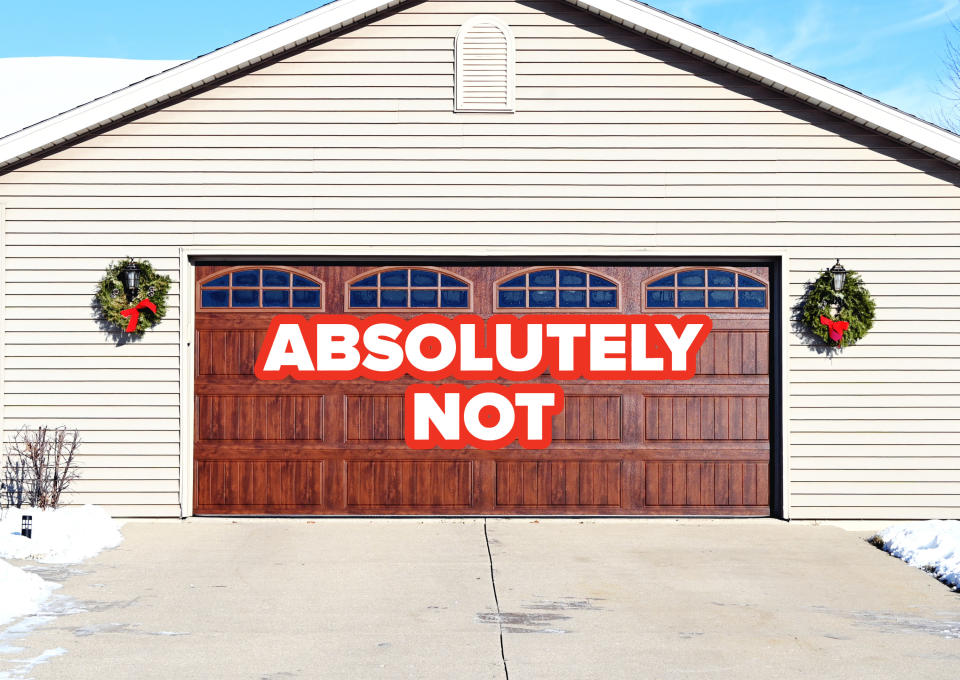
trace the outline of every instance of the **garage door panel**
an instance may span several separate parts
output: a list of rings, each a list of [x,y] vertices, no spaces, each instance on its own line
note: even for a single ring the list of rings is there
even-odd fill
[[[714,330],[707,337],[698,354],[696,374],[700,376],[723,376],[767,375],[768,371],[769,335],[768,331],[732,331]]]
[[[197,374],[205,376],[252,376],[259,348],[266,335],[265,330],[199,330],[198,335],[198,346],[203,350],[197,353]]]
[[[496,502],[498,506],[523,507],[552,506],[603,506],[620,507],[623,478],[623,461],[588,461],[566,460],[538,461],[508,461],[498,460],[496,464]]]
[[[645,399],[646,440],[655,441],[669,441],[768,440],[769,403],[766,397],[731,396],[652,396]]]
[[[763,507],[769,506],[769,466],[767,462],[753,461],[734,461],[726,462],[704,461],[645,462],[644,467],[644,504],[650,506],[670,506],[674,507],[695,506],[714,508],[756,506]]]
[[[563,411],[554,417],[552,439],[557,442],[621,442],[622,400],[620,395],[575,395],[567,394],[564,399]]]
[[[323,461],[201,461],[197,463],[196,504],[210,512],[220,512],[226,507],[255,507],[285,512],[302,505],[318,507],[322,505]]]
[[[406,376],[385,382],[363,379],[338,382],[257,379],[254,365],[271,319],[280,309],[203,309],[198,284],[195,341],[195,512],[202,514],[646,514],[661,515],[706,514],[769,515],[770,433],[770,315],[767,309],[646,309],[645,285],[681,268],[666,265],[590,266],[589,270],[617,283],[620,309],[626,313],[709,313],[714,325],[697,357],[696,375],[688,381],[555,381],[548,373],[529,382],[562,386],[565,408],[552,419],[553,443],[545,450],[530,451],[515,443],[493,452],[475,449],[418,451],[407,447],[404,438],[404,391],[420,381]],[[370,280],[371,271],[392,269],[378,264],[298,265],[295,269],[323,283],[323,309],[287,310],[299,314],[372,314],[379,310],[344,310],[351,281]],[[495,312],[498,284],[534,270],[528,265],[444,265],[438,269],[469,284],[471,313],[486,317]],[[233,265],[198,265],[198,281],[217,277]],[[406,318],[434,310],[383,310]],[[746,267],[750,275],[769,280],[767,267]],[[282,264],[249,264],[249,268],[284,269]]]
[[[324,397],[320,395],[205,395],[197,397],[197,437],[199,441],[223,440],[238,441],[324,441]]]
[[[364,507],[368,509],[405,507],[418,508],[439,506],[468,508],[473,505],[473,461],[419,460],[360,460],[344,462],[344,486],[347,507]]]
[[[403,442],[404,404],[403,395],[386,395],[369,394],[365,395],[344,395],[344,406],[347,441],[351,443],[361,442]]]

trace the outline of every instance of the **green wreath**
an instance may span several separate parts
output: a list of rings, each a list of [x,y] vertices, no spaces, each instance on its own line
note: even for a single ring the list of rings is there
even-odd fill
[[[853,271],[848,271],[844,285],[840,295],[833,290],[833,274],[828,270],[823,272],[808,290],[801,314],[801,322],[816,336],[831,346],[846,347],[854,344],[862,338],[872,329],[876,306],[872,297],[865,287],[859,274]],[[844,333],[840,342],[831,341],[828,327],[821,322],[821,316],[825,316],[834,321],[845,321],[850,325]]]
[[[103,278],[99,281],[95,297],[103,319],[121,329],[125,329],[128,323],[128,318],[122,315],[122,311],[135,306],[144,299],[149,299],[156,307],[155,313],[148,309],[139,309],[139,316],[135,334],[141,334],[159,323],[167,312],[167,297],[172,281],[169,276],[157,274],[150,263],[145,260],[125,259],[108,267]],[[137,292],[132,300],[128,298],[121,278],[123,270],[131,260],[136,263],[140,275]]]

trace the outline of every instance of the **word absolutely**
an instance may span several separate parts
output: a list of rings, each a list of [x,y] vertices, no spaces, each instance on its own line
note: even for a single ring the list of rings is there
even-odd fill
[[[382,381],[395,380],[405,375],[422,380],[527,381],[548,373],[556,380],[687,380],[694,376],[697,354],[712,326],[708,316],[632,315],[532,315],[521,317],[497,315],[485,320],[473,314],[454,317],[422,315],[407,320],[393,315],[375,315],[365,318],[342,315],[318,316],[309,320],[297,315],[279,315],[272,320],[255,366],[255,375],[262,380],[347,380],[362,378]],[[414,449],[441,448],[458,449],[468,445],[483,449],[497,449],[516,441],[524,448],[545,448],[551,444],[552,417],[563,409],[563,393],[559,386],[539,384],[515,386],[491,383],[468,387],[459,384],[411,385],[405,390],[404,429],[406,444]]]
[[[279,380],[289,376],[299,380],[348,380],[360,377],[387,382],[406,375],[423,380],[529,380],[548,373],[555,379],[628,380],[687,380],[694,376],[696,354],[711,329],[710,318],[699,314],[680,317],[665,315],[611,315],[577,316],[567,315],[493,316],[485,321],[476,315],[463,315],[452,318],[424,314],[408,320],[388,314],[361,318],[345,315],[316,316],[309,320],[299,315],[279,315],[272,320],[255,366],[255,375],[262,380]]]

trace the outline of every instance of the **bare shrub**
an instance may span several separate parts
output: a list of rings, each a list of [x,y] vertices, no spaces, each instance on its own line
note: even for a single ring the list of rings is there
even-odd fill
[[[2,483],[3,497],[7,505],[18,508],[26,505],[42,509],[58,507],[62,496],[79,476],[76,454],[81,442],[78,431],[64,426],[53,428],[43,426],[33,429],[23,426],[15,433],[7,444],[3,470]]]

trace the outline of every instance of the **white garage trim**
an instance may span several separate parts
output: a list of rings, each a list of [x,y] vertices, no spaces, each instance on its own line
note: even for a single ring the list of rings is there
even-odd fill
[[[6,238],[5,203],[0,203],[0,423],[4,422],[5,383],[4,377],[6,349],[5,340],[6,310],[6,259],[5,248]]]
[[[499,249],[455,248],[446,247],[436,252],[425,251],[422,246],[401,247],[339,248],[303,247],[293,251],[286,247],[244,246],[224,248],[202,247],[180,248],[180,279],[182,304],[180,326],[180,401],[181,409],[180,452],[180,500],[182,517],[193,516],[194,375],[195,265],[192,260],[196,258],[211,259],[241,258],[248,261],[260,259],[307,258],[329,259],[339,257],[391,257],[408,259],[442,256],[446,258],[469,257],[526,256],[540,258],[569,257],[569,253],[558,252],[549,248],[526,248],[519,252],[516,247]],[[612,255],[607,249],[586,248],[579,255],[601,257],[607,260],[623,257],[640,259],[647,258],[751,258],[779,261],[780,311],[780,362],[770,370],[771,379],[777,370],[780,384],[780,401],[778,429],[781,439],[779,451],[771,435],[771,457],[779,457],[781,488],[778,499],[771,488],[771,511],[780,503],[782,519],[790,519],[789,472],[790,454],[788,420],[790,382],[788,340],[791,335],[789,308],[790,300],[785,283],[790,267],[789,255],[786,250],[744,249],[733,251],[711,248],[693,248],[681,251],[643,248],[624,248]]]

